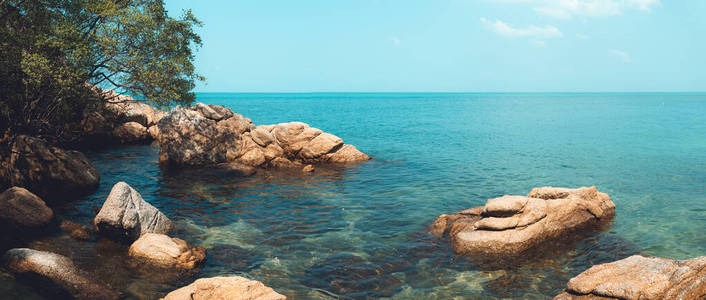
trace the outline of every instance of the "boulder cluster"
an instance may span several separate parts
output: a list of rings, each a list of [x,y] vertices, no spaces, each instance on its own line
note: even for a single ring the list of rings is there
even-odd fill
[[[484,206],[476,207],[453,214],[439,216],[430,227],[430,232],[438,236],[449,235],[455,252],[465,254],[517,254],[539,245],[548,240],[560,238],[563,234],[571,232],[584,226],[595,225],[611,220],[615,213],[615,206],[608,195],[600,192],[594,187],[584,187],[575,189],[546,187],[533,189],[527,196],[505,196],[488,200]]]
[[[147,104],[137,101],[130,96],[117,94],[111,90],[96,91],[102,93],[102,97],[108,99],[103,110],[99,111],[94,111],[86,115],[82,123],[82,129],[89,140],[107,141],[109,143],[114,143],[127,144],[145,142],[157,139],[158,135],[158,128],[156,124],[166,113]]]
[[[124,182],[120,182],[114,185],[108,197],[94,219],[94,228],[98,234],[118,241],[131,243],[128,252],[134,266],[147,266],[151,269],[162,270],[187,271],[195,269],[205,261],[207,251],[201,246],[190,247],[184,240],[166,235],[174,228],[172,221],[156,208],[142,198],[141,194]],[[2,258],[3,267],[20,277],[27,277],[31,282],[39,278],[52,284],[41,288],[54,296],[81,299],[120,299],[121,293],[92,279],[90,275],[75,265],[68,257],[54,253],[25,248],[15,248],[7,251]],[[199,279],[192,284],[168,294],[165,299],[287,299],[261,283],[241,277],[234,276]],[[0,194],[0,222],[23,228],[37,228],[48,225],[53,218],[53,211],[37,196],[23,188],[13,187]],[[64,220],[59,227],[73,238],[81,240],[90,238],[89,229],[85,226]]]
[[[188,108],[178,107],[167,113],[135,100],[131,96],[117,94],[111,90],[102,90],[95,87],[96,95],[108,100],[103,108],[85,112],[78,131],[71,130],[66,139],[68,145],[101,146],[115,144],[142,143],[157,140],[160,147],[160,164],[171,166],[203,166],[246,175],[254,173],[256,168],[298,168],[306,172],[314,172],[313,164],[363,161],[371,158],[350,145],[344,144],[341,138],[299,122],[255,126],[252,121],[225,107],[198,103]],[[4,233],[21,234],[30,231],[41,232],[52,223],[76,240],[90,240],[93,232],[116,241],[132,243],[127,254],[139,265],[184,271],[198,268],[206,258],[206,250],[202,247],[191,247],[183,240],[167,236],[174,226],[168,217],[142,198],[138,192],[124,182],[116,183],[93,222],[93,228],[66,220],[54,222],[54,213],[50,206],[60,200],[90,193],[99,187],[100,175],[80,151],[61,149],[43,138],[23,135],[1,137],[0,142],[0,188],[7,188],[0,196],[0,226]],[[91,277],[74,265],[69,258],[58,254],[23,248],[14,248],[4,254],[2,262],[5,268],[18,275],[47,280],[54,283],[57,292],[77,299],[114,299],[120,297],[118,292],[89,280]],[[168,295],[166,299],[206,299],[213,295],[227,299],[282,299],[286,298],[259,282],[235,276],[201,279]],[[40,197],[50,200],[49,206]]]
[[[158,123],[160,152],[159,162],[166,165],[191,166],[216,166],[224,164],[239,165],[246,167],[301,168],[309,164],[332,163],[343,163],[369,160],[370,157],[357,150],[355,146],[344,144],[342,139],[334,135],[300,122],[295,122],[255,126],[251,120],[223,106],[198,103],[189,108],[177,107],[165,115]]]

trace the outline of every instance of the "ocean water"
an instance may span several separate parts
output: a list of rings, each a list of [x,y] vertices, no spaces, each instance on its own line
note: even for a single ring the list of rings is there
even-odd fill
[[[234,274],[259,280],[292,299],[474,299],[503,298],[544,299],[560,293],[569,279],[594,264],[617,260],[636,253],[679,259],[706,256],[706,94],[420,94],[416,93],[248,94],[223,94],[201,93],[197,101],[224,105],[262,125],[299,120],[338,136],[375,158],[371,161],[336,169],[320,168],[313,174],[262,172],[247,178],[224,178],[195,169],[166,173],[157,164],[158,148],[148,145],[119,147],[86,153],[102,175],[100,188],[93,194],[57,208],[58,216],[88,225],[116,182],[125,181],[138,190],[144,198],[174,220],[178,228],[173,235],[207,248],[207,262],[198,272],[168,276],[125,264],[127,246],[100,239],[82,242],[71,240],[59,231],[30,243],[31,247],[65,253],[100,280],[124,291],[127,299],[155,299],[198,278]],[[561,246],[509,264],[481,265],[472,258],[455,255],[446,240],[434,238],[425,230],[438,215],[484,204],[485,200],[507,194],[525,195],[535,186],[579,187],[592,185],[609,194],[617,206],[615,219],[607,230],[588,234],[581,240],[565,240]],[[0,295],[42,298],[6,274],[0,274]]]

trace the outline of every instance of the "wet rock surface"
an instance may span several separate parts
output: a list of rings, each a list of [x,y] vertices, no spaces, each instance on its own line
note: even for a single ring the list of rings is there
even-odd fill
[[[54,253],[23,248],[17,248],[6,251],[2,259],[3,266],[19,277],[32,284],[45,294],[51,295],[56,299],[66,298],[87,299],[118,299],[120,294],[110,288],[94,282],[90,276],[80,269],[67,257]]]
[[[0,196],[0,220],[14,226],[24,228],[37,228],[48,224],[53,218],[53,212],[46,204],[43,200],[26,189],[18,187],[13,187],[4,191]]]
[[[160,163],[167,165],[189,165],[194,166],[213,165],[230,162],[236,162],[247,166],[269,168],[300,168],[306,164],[329,163],[341,163],[370,160],[368,156],[357,150],[354,146],[344,144],[340,138],[300,122],[280,123],[281,124],[255,126],[251,120],[233,112],[227,107],[198,103],[190,108],[176,108],[159,121]]]
[[[283,295],[279,294],[272,289],[257,281],[238,276],[230,276],[228,277],[216,277],[199,279],[189,285],[171,292],[162,299],[167,300],[197,300],[218,299],[241,300],[283,300],[287,298]]]
[[[618,261],[596,265],[592,267],[570,280],[567,285],[567,289],[553,299],[560,300],[585,299],[706,299],[706,256],[696,258],[688,260],[674,260],[656,257],[647,257],[635,255]]]
[[[123,240],[133,241],[139,238],[141,234],[148,233],[155,233],[166,234],[172,229],[173,225],[171,221],[162,213],[156,208],[144,200],[139,193],[124,182],[119,182],[113,186],[109,195],[99,212],[94,219],[94,223],[99,233]]]
[[[192,269],[196,267],[202,263],[206,257],[206,250],[202,247],[189,247],[186,242],[178,238],[172,238],[163,234],[145,233],[129,247],[129,255],[132,257],[156,266],[165,268]]]
[[[14,138],[10,145],[10,154],[0,162],[0,185],[23,187],[27,189],[49,201],[55,199],[87,194],[95,190],[99,184],[100,177],[97,171],[80,151],[67,150],[52,146],[43,139],[21,135]]]
[[[615,206],[607,194],[598,192],[595,187],[574,189],[543,187],[534,189],[526,196],[505,196],[488,200],[485,206],[465,210],[456,214],[442,215],[430,226],[429,231],[437,236],[448,235],[455,251],[464,254],[517,254],[550,240],[584,227],[600,224],[611,220],[615,213]]]

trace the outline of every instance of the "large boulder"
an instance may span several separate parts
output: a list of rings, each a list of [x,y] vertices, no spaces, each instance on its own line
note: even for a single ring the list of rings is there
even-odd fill
[[[4,267],[11,272],[17,275],[18,278],[25,277],[30,284],[35,284],[39,290],[44,290],[47,294],[51,294],[53,298],[63,298],[55,292],[64,293],[76,299],[116,299],[120,296],[119,292],[92,281],[90,276],[83,271],[76,267],[74,263],[67,257],[54,253],[24,248],[15,248],[7,251],[4,255],[2,261]],[[51,286],[45,286],[48,282]]]
[[[205,260],[206,250],[202,247],[189,247],[186,242],[178,238],[172,238],[163,234],[145,233],[129,247],[129,256],[159,267],[183,269],[193,269]]]
[[[147,128],[139,123],[135,122],[128,122],[121,125],[119,125],[113,132],[114,137],[118,139],[121,143],[125,144],[134,143],[147,140],[151,138]]]
[[[158,123],[160,151],[159,159],[161,164],[172,165],[208,165],[226,162],[240,150],[241,141],[240,137],[242,133],[250,129],[252,125],[247,119],[234,117],[224,120],[217,121],[206,117],[195,110],[176,107]]]
[[[615,212],[615,206],[608,195],[597,191],[596,187],[584,187],[575,189],[544,187],[534,189],[526,196],[506,196],[488,200],[485,205],[460,212],[456,214],[442,215],[430,226],[430,232],[438,236],[449,235],[455,252],[465,254],[517,254],[541,244],[546,241],[559,238],[563,235],[591,225],[598,225],[611,220]]]
[[[156,208],[145,201],[137,191],[124,182],[117,182],[113,187],[108,197],[99,212],[94,219],[94,223],[99,233],[107,235],[116,238],[133,241],[139,238],[141,234],[150,233],[167,234],[172,228],[174,224],[162,213]]]
[[[0,161],[0,186],[5,185],[4,187],[17,186],[26,188],[50,201],[57,198],[68,197],[87,194],[95,190],[99,185],[100,176],[97,171],[82,153],[77,151],[66,150],[51,146],[44,139],[23,135],[19,135],[11,142],[9,155]]]
[[[190,108],[178,108],[171,111],[159,122],[160,162],[167,165],[182,165],[201,166],[235,162],[252,167],[269,168],[300,168],[306,164],[329,163],[343,163],[368,160],[371,158],[359,151],[354,146],[344,144],[342,139],[301,122],[293,122],[268,125],[254,126],[251,120],[234,113],[230,109],[220,106],[198,103]]]
[[[0,220],[4,221],[16,226],[21,227],[33,228],[40,227],[49,223],[53,217],[53,211],[37,196],[23,188],[17,187],[12,187],[0,194]]]
[[[646,257],[636,255],[614,262],[596,265],[568,281],[567,289],[554,298],[555,300],[602,299],[627,299],[631,300],[670,299],[706,299],[706,256],[696,258],[688,260],[674,260],[656,257]]]
[[[228,277],[216,277],[199,279],[189,285],[171,292],[164,297],[163,300],[213,300],[217,299],[240,300],[283,300],[287,298],[283,295],[279,294],[272,289],[257,281],[238,276],[230,276]]]
[[[131,122],[135,122],[140,124],[145,127],[149,127],[156,124],[165,114],[165,113],[147,104],[134,100],[130,95],[121,95],[115,94],[115,91],[107,90],[103,92],[109,98],[106,103],[106,108],[117,115],[120,121],[124,123]]]

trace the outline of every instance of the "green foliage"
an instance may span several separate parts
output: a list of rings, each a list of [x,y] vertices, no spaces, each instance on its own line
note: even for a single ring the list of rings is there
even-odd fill
[[[201,40],[194,30],[200,23],[190,11],[184,11],[179,19],[168,16],[162,0],[0,0],[0,131],[2,135],[7,127],[15,132],[52,135],[65,123],[81,119],[86,110],[99,107],[105,99],[94,92],[91,86],[114,89],[119,93],[127,93],[161,107],[177,104],[189,105],[194,99],[193,89],[196,81],[204,79],[195,72],[193,49],[201,45]]]

